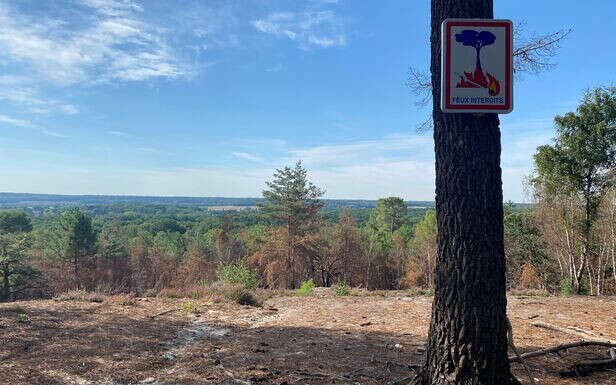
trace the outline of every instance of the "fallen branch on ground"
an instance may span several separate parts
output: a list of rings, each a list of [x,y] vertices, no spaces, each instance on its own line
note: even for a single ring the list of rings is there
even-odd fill
[[[172,312],[178,310],[176,309],[170,309],[150,316],[148,317],[152,320],[156,317],[171,313]]]
[[[612,347],[616,347],[616,343],[611,342],[607,341],[585,340],[563,344],[548,348],[542,349],[537,351],[529,352],[522,354],[519,357],[523,359],[554,353],[576,347],[589,346],[597,346]],[[510,362],[518,362],[521,360],[516,356],[512,356],[508,358]]]
[[[514,343],[512,326],[510,322],[509,318],[506,318],[507,324],[507,333],[508,341],[515,354],[517,359],[523,366],[531,384],[532,385],[537,385],[532,375],[528,366],[524,360],[519,353]],[[515,381],[519,382],[516,378]]]
[[[560,331],[560,332],[581,337],[585,339],[600,342],[606,342],[612,345],[616,346],[616,341],[608,339],[603,339],[598,337],[594,337],[584,332],[581,332],[567,328],[564,328],[554,325],[540,321],[536,321],[531,323],[532,326],[543,328],[551,330]],[[592,337],[591,340],[587,338]]]

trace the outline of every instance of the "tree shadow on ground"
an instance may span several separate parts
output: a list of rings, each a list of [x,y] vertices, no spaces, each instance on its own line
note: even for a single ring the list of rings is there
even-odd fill
[[[177,311],[153,319],[149,316],[162,308],[122,307],[99,304],[70,304],[63,307],[21,304],[0,307],[0,382],[13,385],[28,384],[52,384],[111,385],[147,383],[159,385],[184,384],[257,384],[280,385],[304,384],[308,385],[337,384],[386,385],[414,375],[417,367],[423,360],[425,336],[420,335],[387,333],[371,330],[371,324],[351,330],[318,327],[261,326],[251,327],[250,320],[240,324],[211,318],[190,316]],[[533,375],[542,384],[616,384],[616,373],[602,372],[578,379],[561,379],[558,372],[579,359],[595,359],[602,350],[593,348],[574,349],[562,356],[550,355],[528,359]],[[524,383],[528,383],[521,365],[514,362],[512,366],[517,377]],[[525,347],[521,352],[537,350],[542,347]],[[18,313],[25,313],[28,319],[18,320]]]

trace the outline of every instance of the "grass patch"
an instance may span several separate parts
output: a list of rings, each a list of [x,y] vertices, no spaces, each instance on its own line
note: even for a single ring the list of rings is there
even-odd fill
[[[344,280],[340,281],[339,280],[333,288],[334,294],[337,296],[349,296],[351,293],[348,283]]]
[[[105,296],[99,293],[95,292],[88,292],[84,290],[71,290],[58,295],[53,298],[56,301],[69,301],[88,302],[101,303],[105,300]]]
[[[134,294],[123,294],[119,295],[107,296],[106,302],[123,306],[134,306],[137,304],[137,300]]]
[[[296,289],[295,294],[297,296],[312,296],[315,285],[313,279],[308,279],[310,280],[304,281],[301,283],[300,288]]]
[[[201,306],[198,304],[192,301],[183,301],[181,305],[181,309],[183,312],[197,315],[202,313]]]
[[[184,298],[184,294],[177,289],[173,288],[164,288],[158,293],[157,297],[168,298],[177,299]]]
[[[531,289],[511,289],[509,292],[510,295],[517,296],[526,296],[530,297],[534,296],[541,297],[546,297],[550,295],[547,291],[543,290]]]
[[[408,294],[411,296],[433,296],[435,291],[431,288],[423,288],[414,286],[408,289]]]

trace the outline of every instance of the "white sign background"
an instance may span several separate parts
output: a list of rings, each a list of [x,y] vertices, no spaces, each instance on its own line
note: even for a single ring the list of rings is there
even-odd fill
[[[445,112],[473,112],[506,113],[512,111],[513,105],[512,63],[511,59],[512,35],[511,22],[507,20],[463,19],[448,19],[443,22],[442,27],[441,108]],[[455,86],[463,79],[467,79],[465,72],[473,74],[476,67],[476,49],[472,46],[465,45],[461,42],[456,41],[456,35],[465,30],[482,31],[489,31],[496,37],[493,44],[483,46],[480,50],[480,62],[482,71],[486,78],[489,72],[500,84],[500,89],[498,95],[490,95],[487,88],[464,88]],[[499,23],[499,26],[484,25]],[[507,33],[507,26],[502,24],[508,24],[509,33]],[[475,25],[457,25],[459,23]]]

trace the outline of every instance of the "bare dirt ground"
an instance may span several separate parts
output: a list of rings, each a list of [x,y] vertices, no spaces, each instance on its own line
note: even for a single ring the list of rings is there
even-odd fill
[[[154,298],[143,298],[127,306],[109,299],[102,303],[43,300],[0,305],[0,384],[72,384],[83,385],[156,384],[263,384],[281,385],[302,384],[388,384],[414,373],[412,366],[422,362],[430,315],[432,297],[410,296],[403,292],[395,292],[382,296],[335,297],[321,290],[314,297],[278,297],[270,299],[261,308],[191,301]],[[531,326],[531,322],[539,320],[563,327],[573,326],[589,330],[604,338],[616,339],[616,299],[573,297],[509,297],[509,310],[517,347],[523,352],[581,339],[574,336]],[[575,348],[560,356],[553,354],[527,360],[538,384],[616,384],[616,371],[603,371],[584,378],[564,379],[557,373],[577,360],[605,357],[605,348]],[[513,371],[524,384],[529,384],[521,365],[513,362]],[[171,312],[150,318],[167,310]],[[196,316],[190,310],[202,312]]]

